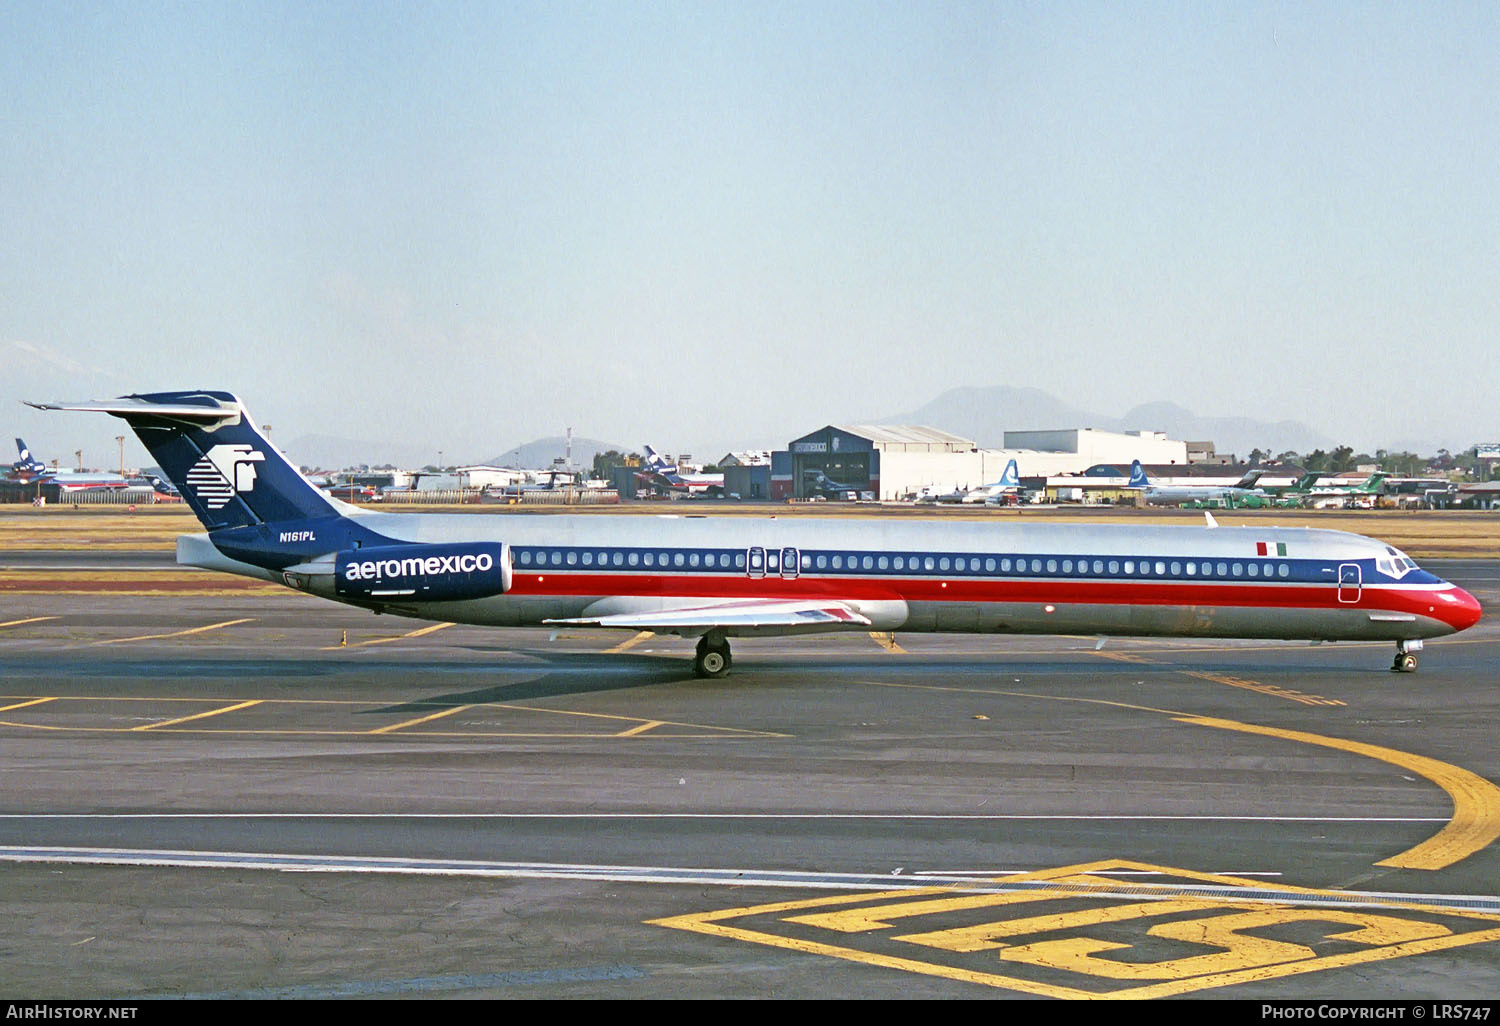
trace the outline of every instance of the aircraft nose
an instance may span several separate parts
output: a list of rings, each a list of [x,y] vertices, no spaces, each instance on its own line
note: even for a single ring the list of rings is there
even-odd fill
[[[1482,615],[1482,607],[1475,597],[1460,587],[1452,586],[1447,590],[1438,593],[1439,604],[1435,611],[1435,615],[1453,628],[1455,632],[1465,630],[1478,622]]]

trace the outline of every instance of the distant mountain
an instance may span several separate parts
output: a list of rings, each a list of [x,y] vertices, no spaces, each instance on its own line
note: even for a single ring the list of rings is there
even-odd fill
[[[121,422],[108,417],[83,417],[44,412],[21,405],[23,401],[67,401],[112,398],[131,391],[132,386],[109,369],[85,363],[55,348],[36,342],[12,339],[0,341],[0,414],[4,414],[4,445],[13,453],[11,438],[18,435],[26,439],[36,457],[49,464],[56,460],[61,467],[74,467],[80,459],[74,455],[79,451],[84,468],[118,468],[122,457],[116,437],[125,434],[123,458],[128,468],[150,461],[148,453]],[[13,455],[3,458],[6,466],[17,457]]]
[[[1207,417],[1198,415],[1174,403],[1162,401],[1136,406],[1119,420],[1130,429],[1166,431],[1170,437],[1185,440],[1211,440],[1219,451],[1232,452],[1244,459],[1255,447],[1267,450],[1273,454],[1288,450],[1305,453],[1319,448],[1329,450],[1342,443],[1299,421],[1263,421],[1248,417]]]
[[[85,364],[48,346],[23,340],[0,341],[0,396],[21,398],[18,386],[25,389],[24,397],[32,399],[78,399],[111,398],[123,391],[123,384],[117,375],[106,369]],[[66,394],[56,394],[60,388]]]
[[[491,465],[514,467],[520,469],[545,469],[551,467],[554,459],[565,457],[568,447],[566,436],[553,436],[528,442],[483,461]],[[596,454],[613,450],[624,453],[639,452],[639,448],[612,442],[574,436],[571,445],[571,459],[573,467],[590,468]]]
[[[1089,428],[1112,431],[1161,430],[1176,440],[1213,441],[1218,451],[1234,453],[1243,459],[1256,447],[1275,452],[1291,449],[1302,453],[1318,448],[1330,449],[1338,443],[1303,423],[1292,421],[1268,422],[1246,417],[1204,417],[1169,401],[1142,404],[1119,417],[1083,410],[1039,389],[1004,386],[970,387],[951,389],[918,409],[874,419],[871,423],[929,425],[973,439],[982,447],[1002,447],[1005,431]]]
[[[283,450],[295,464],[321,469],[331,470],[364,465],[417,469],[440,462],[450,466],[483,464],[531,469],[544,469],[551,466],[554,458],[564,456],[568,441],[562,436],[534,440],[490,457],[477,457],[471,452],[438,450],[405,442],[389,442],[309,433],[292,440]],[[619,444],[574,436],[572,443],[572,459],[575,467],[589,468],[596,453],[613,449],[625,452],[632,450]]]
[[[347,438],[320,434],[306,434],[294,439],[284,447],[275,439],[276,444],[295,465],[325,470],[333,470],[364,465],[376,466],[389,465],[404,469],[411,469],[438,463],[439,451],[406,443]],[[443,462],[453,462],[454,454],[443,453]]]

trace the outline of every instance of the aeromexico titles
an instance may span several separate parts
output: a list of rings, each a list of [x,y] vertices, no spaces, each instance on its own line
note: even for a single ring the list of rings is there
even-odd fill
[[[1480,606],[1469,593],[1419,568],[1400,551],[1373,539],[1337,531],[1251,527],[1133,526],[806,518],[491,516],[383,513],[356,509],[318,491],[271,446],[238,399],[225,391],[138,394],[108,401],[38,404],[39,408],[105,412],[126,419],[208,530],[178,538],[178,562],[268,580],[381,613],[492,626],[587,625],[697,637],[695,668],[700,676],[721,677],[731,666],[729,638],[858,630],[1390,641],[1396,646],[1395,670],[1412,671],[1423,640],[1462,631],[1480,619]]]

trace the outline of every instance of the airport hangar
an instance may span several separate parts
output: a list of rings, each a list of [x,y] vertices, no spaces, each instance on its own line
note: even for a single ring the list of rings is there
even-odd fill
[[[819,477],[881,500],[899,500],[931,491],[969,490],[997,481],[1012,458],[1022,479],[1042,479],[1067,474],[1079,474],[1097,464],[1140,461],[1146,464],[1184,465],[1188,462],[1187,442],[1167,439],[1165,433],[1149,431],[1118,433],[1089,428],[1005,432],[1003,449],[979,448],[974,441],[930,426],[829,425],[792,441],[786,450],[771,453],[770,496],[773,500],[804,499],[819,496]]]

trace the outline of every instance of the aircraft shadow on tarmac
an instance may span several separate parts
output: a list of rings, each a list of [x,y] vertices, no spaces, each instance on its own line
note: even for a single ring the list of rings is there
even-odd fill
[[[626,690],[659,684],[677,684],[695,680],[691,664],[679,657],[642,654],[599,655],[526,651],[530,655],[552,665],[538,676],[510,683],[488,685],[478,689],[449,693],[364,711],[357,715],[378,715],[415,713],[457,706],[524,701]]]
[[[1147,675],[1160,676],[1185,672],[1241,677],[1262,675],[1271,679],[1295,678],[1300,686],[1315,686],[1320,679],[1331,683],[1347,680],[1350,673],[1384,679],[1390,675],[1385,666],[1333,666],[1289,659],[1273,664],[1142,656],[1143,662],[1105,660],[1083,653],[1044,660],[1005,660],[988,654],[961,658],[893,657],[880,653],[815,657],[791,665],[776,660],[760,664],[751,653],[737,663],[734,673],[726,679],[700,680],[694,676],[691,661],[677,654],[560,652],[544,649],[494,648],[507,653],[525,655],[546,664],[535,675],[509,683],[489,683],[480,688],[451,692],[368,710],[360,715],[408,714],[474,704],[517,702],[628,690],[664,684],[701,686],[715,691],[783,682],[788,674],[816,683],[839,683],[851,676],[890,679],[968,677],[999,685],[1023,681],[1136,681]],[[443,669],[451,671],[459,667],[451,663]],[[508,673],[526,672],[510,666]]]

